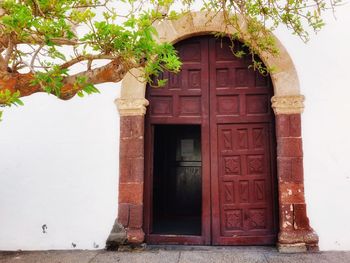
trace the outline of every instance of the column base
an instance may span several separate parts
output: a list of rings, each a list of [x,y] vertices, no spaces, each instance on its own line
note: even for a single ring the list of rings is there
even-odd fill
[[[143,243],[144,239],[144,233],[142,229],[134,229],[126,228],[116,220],[116,221],[108,238],[106,242],[106,249],[109,250],[118,250],[119,247],[125,245],[139,245]]]
[[[143,230],[141,229],[127,229],[127,240],[128,244],[137,245],[139,245],[143,243],[145,235]]]
[[[286,244],[282,244],[278,243],[277,246],[278,251],[281,253],[302,253],[307,251],[307,248],[305,243]]]
[[[124,227],[116,220],[113,226],[111,233],[110,233],[106,242],[106,249],[109,250],[117,250],[119,246],[125,244],[127,239],[127,233]]]
[[[304,230],[284,231],[279,233],[277,247],[280,253],[297,253],[309,251],[314,252],[318,251],[318,240],[319,242],[318,236],[313,229],[308,230]]]

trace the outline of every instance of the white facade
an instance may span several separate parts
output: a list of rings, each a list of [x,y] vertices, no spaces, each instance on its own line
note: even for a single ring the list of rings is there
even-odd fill
[[[60,101],[46,94],[37,94],[24,99],[25,107],[5,109],[3,120],[0,125],[0,250],[9,250],[72,249],[86,249],[103,248],[116,216],[117,208],[119,117],[114,102],[120,90],[119,84],[108,84],[100,85],[101,94],[83,98],[75,98],[69,101]],[[349,54],[350,40],[350,4],[337,9],[336,20],[330,14],[327,20],[327,26],[306,45],[285,30],[279,30],[276,35],[289,52],[295,64],[300,81],[301,93],[306,96],[305,111],[303,115],[304,171],[306,201],[311,225],[320,237],[320,250],[350,250],[350,225],[350,207],[347,202],[350,198],[350,141],[348,137],[350,126],[350,87]]]
[[[0,224],[0,250],[57,249],[71,249],[75,243],[77,249],[84,249],[103,248],[117,213],[118,156],[119,132],[119,116],[113,101],[117,95],[119,88],[115,83],[116,89],[107,84],[102,94],[81,99],[77,97],[70,101],[59,101],[55,97],[44,94],[38,94],[24,99],[25,107],[13,108],[5,111],[0,130],[1,163],[0,168],[0,205],[1,209]],[[47,233],[43,233],[42,225],[47,225]]]

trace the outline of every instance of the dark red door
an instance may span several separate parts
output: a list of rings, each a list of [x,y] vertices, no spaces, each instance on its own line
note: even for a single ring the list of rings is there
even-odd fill
[[[164,76],[170,80],[166,87],[161,89],[148,89],[147,98],[151,101],[146,120],[146,168],[145,229],[147,240],[152,243],[173,243],[231,245],[250,245],[273,244],[276,240],[277,213],[276,209],[275,162],[274,116],[269,102],[273,92],[270,78],[263,76],[249,68],[251,62],[248,58],[237,58],[232,55],[229,40],[209,36],[188,39],[176,45],[184,65],[179,75],[168,74]],[[201,237],[156,235],[152,234],[152,165],[153,140],[152,127],[158,124],[196,124],[201,126],[202,171],[202,233]]]
[[[270,104],[270,99],[272,95],[272,86],[269,78],[263,76],[248,68],[251,63],[249,57],[243,58],[237,58],[232,55],[229,41],[209,38],[210,103],[211,173],[212,209],[212,243],[218,245],[249,244],[273,244],[276,239],[276,225],[274,199],[275,188],[274,179],[275,158],[273,153],[274,143],[273,113]]]
[[[168,79],[166,86],[161,88],[148,88],[146,94],[150,104],[146,117],[145,136],[145,195],[144,202],[145,208],[144,225],[144,229],[146,236],[146,242],[156,244],[210,244],[211,240],[211,199],[210,183],[209,118],[209,71],[208,46],[209,42],[207,37],[197,37],[182,41],[175,46],[183,63],[181,73],[175,74],[164,73],[164,78]],[[157,205],[154,199],[158,197],[154,195],[159,187],[166,188],[166,186],[157,184],[155,165],[164,165],[169,169],[164,169],[164,176],[168,178],[175,172],[169,170],[170,163],[162,164],[154,158],[156,140],[155,135],[162,125],[174,126],[195,125],[200,127],[201,157],[200,181],[201,185],[201,235],[175,234],[171,231],[167,233],[160,233],[154,228],[155,220],[155,212]],[[179,137],[170,136],[170,131],[163,143],[170,140],[179,140],[178,144],[192,138],[187,138],[178,134]],[[189,164],[177,163],[174,169],[181,170],[180,166]],[[176,210],[169,202],[163,206],[168,206],[168,209]],[[182,175],[173,180],[178,182],[184,180]],[[172,147],[170,144],[166,145],[169,151],[173,148],[176,152],[177,147]],[[173,191],[175,195],[183,191],[177,189]],[[176,162],[176,157],[180,153],[174,153],[175,157],[173,158]],[[194,166],[185,168],[192,171]],[[169,198],[164,195],[160,198]],[[168,195],[172,192],[168,190]],[[174,128],[173,133],[176,132]]]

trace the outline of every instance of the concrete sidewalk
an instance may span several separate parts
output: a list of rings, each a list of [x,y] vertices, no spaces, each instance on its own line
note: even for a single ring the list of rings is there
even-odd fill
[[[276,249],[271,247],[185,247],[173,246],[171,247],[148,247],[145,249],[136,249],[131,251],[115,252],[111,252],[103,250],[87,251],[78,250],[64,251],[44,251],[22,252],[0,252],[0,263],[23,263],[21,262],[30,263],[90,263],[139,263],[143,262],[148,263],[198,263],[203,262],[220,263],[237,262],[248,263],[252,262],[257,263],[271,263],[298,262],[307,263],[311,262],[320,263],[350,263],[350,252],[325,252],[294,254],[279,254]]]

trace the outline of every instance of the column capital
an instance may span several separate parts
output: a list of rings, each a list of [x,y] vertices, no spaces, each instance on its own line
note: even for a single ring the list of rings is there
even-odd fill
[[[146,107],[150,104],[149,103],[145,98],[135,99],[123,99],[119,98],[115,100],[116,105],[121,116],[141,116],[145,115],[146,111]]]
[[[304,103],[305,97],[302,95],[293,95],[289,96],[275,96],[271,97],[272,107],[275,113],[275,115],[284,114],[300,114],[303,112],[304,108]]]

